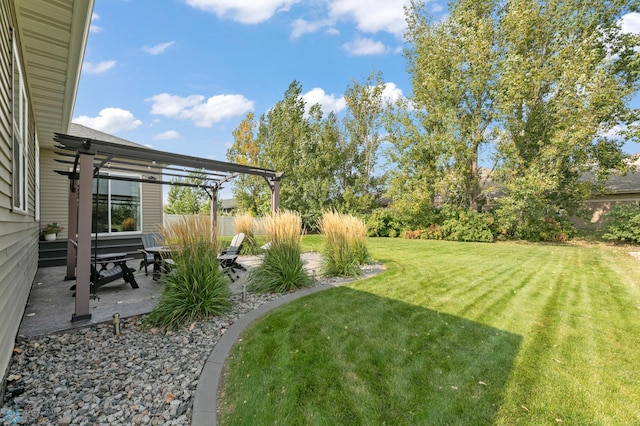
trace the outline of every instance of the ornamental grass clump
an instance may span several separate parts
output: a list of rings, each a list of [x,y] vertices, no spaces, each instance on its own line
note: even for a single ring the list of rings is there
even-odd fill
[[[217,240],[211,238],[209,216],[186,216],[176,222],[162,228],[162,233],[166,243],[170,247],[172,270],[162,276],[162,281],[166,286],[158,305],[146,318],[149,325],[172,329],[196,320],[201,320],[224,313],[231,305],[231,294],[228,284],[228,279],[221,270],[217,258],[218,249]]]
[[[234,222],[235,234],[244,233],[245,237],[242,244],[240,254],[245,255],[253,255],[260,254],[262,250],[259,247],[254,234],[255,219],[250,214],[245,213],[234,216]]]
[[[321,219],[319,227],[324,239],[324,247],[322,259],[322,276],[357,276],[361,274],[360,266],[368,261],[369,257],[366,245],[366,226],[363,221],[351,215],[334,212],[326,212]]]
[[[264,227],[271,246],[265,253],[263,262],[249,273],[248,278],[250,291],[261,293],[272,292],[285,292],[308,286],[311,280],[303,268],[300,244],[302,233],[302,221],[300,215],[294,212],[282,211],[274,214],[270,217],[264,219]]]

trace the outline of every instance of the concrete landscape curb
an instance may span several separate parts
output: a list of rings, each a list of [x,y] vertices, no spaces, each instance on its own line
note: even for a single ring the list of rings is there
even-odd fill
[[[209,426],[217,424],[217,393],[220,380],[226,359],[236,341],[248,325],[266,313],[292,301],[308,295],[339,286],[347,282],[324,284],[290,293],[271,302],[264,304],[241,317],[232,325],[216,344],[203,367],[196,389],[193,406],[191,425],[196,426]]]

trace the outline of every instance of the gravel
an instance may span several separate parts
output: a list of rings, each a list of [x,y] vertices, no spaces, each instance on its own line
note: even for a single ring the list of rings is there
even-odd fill
[[[19,341],[16,345],[8,372],[4,405],[0,410],[0,419],[3,425],[20,424],[82,425],[108,424],[157,425],[190,425],[194,395],[201,371],[211,351],[220,338],[238,318],[263,304],[276,299],[284,294],[247,294],[243,301],[240,294],[233,296],[233,307],[227,315],[193,323],[173,332],[143,326],[143,316],[121,319],[121,334],[114,336],[112,324],[100,324],[79,330]],[[324,279],[317,281],[315,285],[329,282]]]

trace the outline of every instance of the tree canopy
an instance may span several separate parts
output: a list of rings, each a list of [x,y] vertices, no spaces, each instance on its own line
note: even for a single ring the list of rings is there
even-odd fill
[[[389,108],[382,97],[385,86],[381,73],[373,72],[360,82],[352,81],[345,91],[346,111],[341,118],[334,113],[324,114],[320,105],[305,105],[300,82],[292,81],[281,100],[256,122],[251,112],[234,132],[234,143],[226,155],[230,161],[286,171],[282,187],[282,207],[300,212],[306,226],[313,228],[316,220],[327,208],[358,214],[369,214],[384,195],[392,199],[392,209],[408,227],[428,226],[434,211],[443,206],[471,213],[492,208],[503,235],[519,238],[533,238],[548,224],[580,213],[580,205],[596,186],[582,177],[592,171],[602,180],[613,170],[625,170],[624,142],[640,140],[637,111],[629,103],[638,92],[640,71],[640,35],[622,32],[619,20],[625,15],[638,10],[638,1],[620,0],[452,0],[446,18],[435,20],[427,14],[424,2],[414,1],[406,8],[407,26],[405,55],[413,92]],[[268,212],[268,186],[251,177],[242,177],[236,182],[234,193],[241,209],[259,213]],[[385,140],[388,172],[382,171],[380,153]]]

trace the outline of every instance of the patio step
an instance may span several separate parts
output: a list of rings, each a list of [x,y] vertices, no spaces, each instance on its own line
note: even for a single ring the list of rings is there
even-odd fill
[[[136,250],[143,248],[140,236],[130,236],[128,237],[108,237],[99,238],[97,242],[97,253],[100,254],[116,252],[125,252],[131,257],[142,259],[142,254]],[[47,241],[41,240],[39,243],[39,256],[38,267],[42,267],[61,266],[66,265],[67,257],[67,242],[65,238],[53,241]],[[96,244],[92,239],[92,255],[95,253],[94,244]]]

